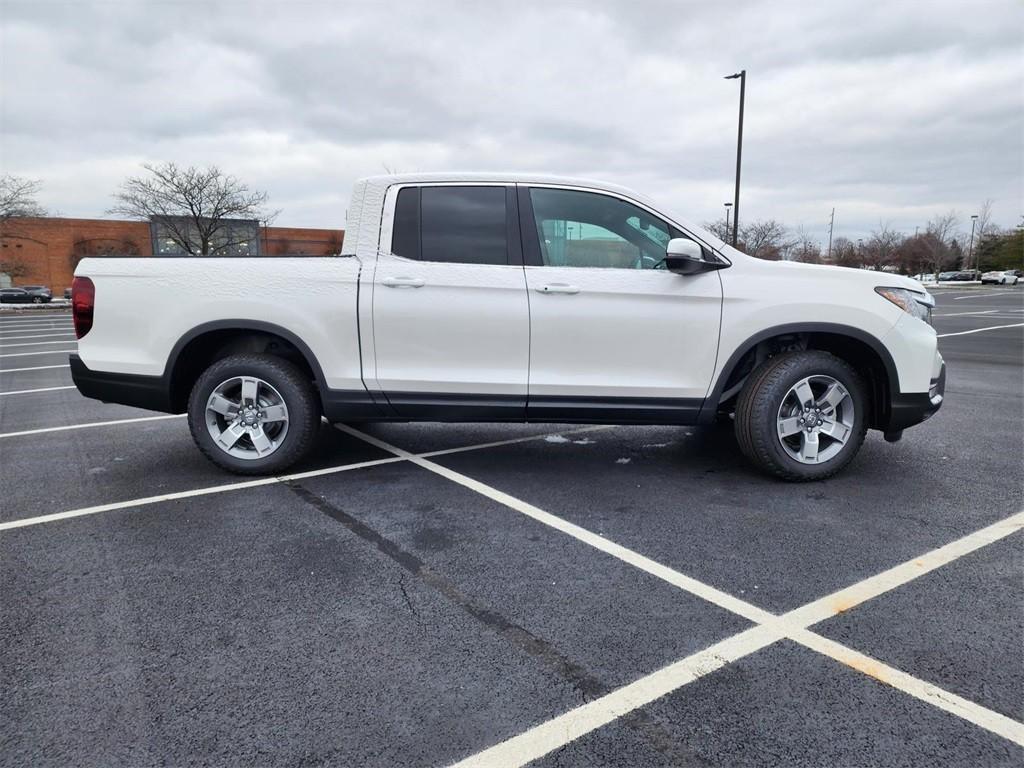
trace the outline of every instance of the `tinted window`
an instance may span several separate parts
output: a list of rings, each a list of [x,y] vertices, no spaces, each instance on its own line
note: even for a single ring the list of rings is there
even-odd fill
[[[446,187],[425,187],[420,190],[420,258],[425,261],[470,263],[477,264],[508,264],[508,253],[506,212],[506,192],[504,187]]]
[[[408,187],[400,190],[397,196],[394,217],[392,240],[392,253],[406,258],[415,259],[420,259],[420,191],[418,187]]]
[[[592,267],[647,269],[662,268],[668,242],[671,238],[684,237],[682,233],[638,207],[620,199],[594,193],[556,189],[534,188],[530,192],[543,264],[549,266]]]

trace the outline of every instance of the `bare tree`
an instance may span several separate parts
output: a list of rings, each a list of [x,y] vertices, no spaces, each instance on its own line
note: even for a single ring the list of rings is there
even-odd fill
[[[891,229],[889,223],[883,222],[878,230],[872,232],[870,238],[861,250],[861,255],[862,266],[879,271],[885,267],[892,266],[896,260],[898,248],[905,238],[902,234]]]
[[[793,242],[788,254],[788,258],[798,262],[818,264],[822,263],[822,253],[820,244],[813,238],[801,227],[796,230]]]
[[[856,245],[848,238],[840,236],[834,239],[832,249],[832,263],[837,266],[859,268],[861,264],[857,251]]]
[[[975,235],[975,243],[981,241],[985,236],[993,231],[992,212],[993,200],[987,198],[979,209],[978,217],[976,222]]]
[[[945,214],[938,215],[928,222],[922,242],[924,254],[924,262],[927,269],[935,275],[952,265],[955,257],[952,247],[952,242],[955,237],[958,220],[958,214],[952,210]]]
[[[12,175],[2,175],[0,179],[0,224],[6,224],[9,219],[45,216],[47,212],[35,199],[41,187],[41,182]]]
[[[754,221],[741,227],[738,248],[753,257],[769,260],[780,260],[786,250],[792,247],[792,243],[787,237],[787,228],[775,219]]]
[[[726,224],[724,220],[715,220],[713,221],[706,221],[703,223],[703,227],[724,242],[729,242],[729,232]]]
[[[223,172],[215,166],[181,168],[171,162],[158,165],[143,165],[150,175],[128,178],[114,196],[117,202],[108,213],[154,221],[162,225],[166,237],[191,256],[205,256],[228,252],[253,238],[253,231],[232,225],[239,220],[256,221],[266,225],[277,215],[266,210],[267,193],[251,189],[236,178]]]

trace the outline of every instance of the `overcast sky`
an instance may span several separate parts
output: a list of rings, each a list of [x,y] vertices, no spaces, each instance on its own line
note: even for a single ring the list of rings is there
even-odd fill
[[[954,207],[966,218],[991,197],[997,224],[1014,227],[1024,213],[1024,6],[1019,0],[991,2],[891,1],[642,3],[638,0],[569,3],[383,2],[65,2],[0,0],[1,171],[43,180],[42,204],[67,216],[102,217],[119,182],[145,162],[212,163],[269,193],[282,225],[343,227],[350,185],[359,176],[384,172],[510,169],[595,177],[633,186],[698,221],[722,217],[733,192],[738,84],[721,76],[748,69],[741,215],[744,219],[774,217],[824,239],[834,204],[837,236],[864,237],[883,221],[907,231]]]

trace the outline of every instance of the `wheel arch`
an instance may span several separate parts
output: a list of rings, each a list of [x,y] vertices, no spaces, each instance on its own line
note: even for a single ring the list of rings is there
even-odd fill
[[[898,371],[891,354],[878,338],[856,327],[833,323],[793,323],[766,328],[746,340],[733,351],[708,394],[700,416],[701,422],[707,423],[714,419],[721,405],[730,401],[737,395],[748,374],[768,357],[776,353],[796,348],[821,350],[830,352],[851,364],[865,377],[871,406],[870,428],[883,428],[888,418],[892,394],[899,391]]]
[[[168,357],[163,376],[167,389],[171,406],[174,412],[183,412],[186,408],[189,392],[203,370],[214,361],[231,353],[244,351],[271,354],[288,359],[309,375],[322,401],[326,385],[320,364],[308,346],[296,334],[276,324],[255,320],[234,319],[213,321],[199,325],[185,333],[174,345]]]

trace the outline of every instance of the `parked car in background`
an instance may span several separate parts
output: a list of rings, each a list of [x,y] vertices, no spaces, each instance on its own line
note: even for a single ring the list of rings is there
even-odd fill
[[[32,293],[23,288],[12,288],[0,289],[0,303],[48,303],[51,299],[48,297]]]
[[[984,273],[981,277],[982,284],[994,284],[1015,285],[1019,282],[1022,273],[1021,270],[997,270]]]
[[[64,299],[69,300],[72,298],[72,289],[69,287],[64,289]]]
[[[41,301],[36,303],[45,303],[52,300],[52,292],[49,287],[40,285],[19,286],[32,296],[41,298]]]

